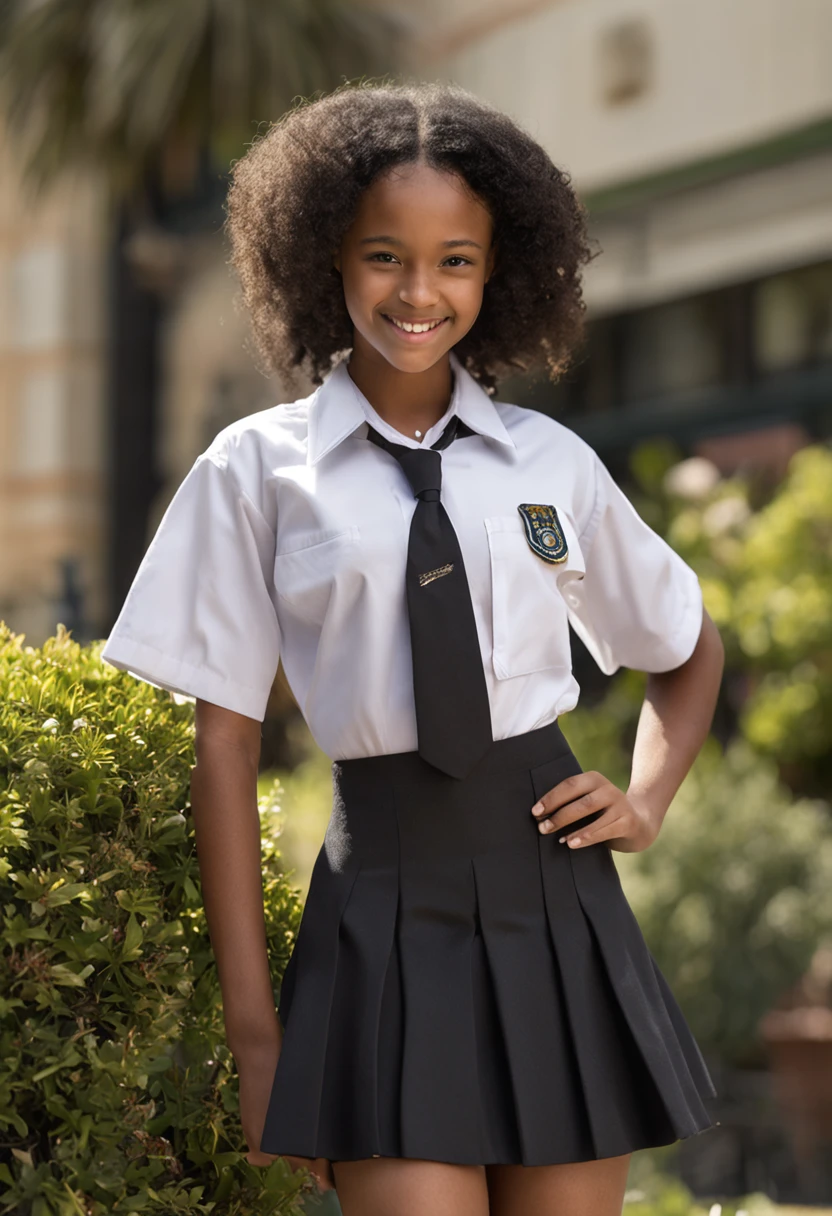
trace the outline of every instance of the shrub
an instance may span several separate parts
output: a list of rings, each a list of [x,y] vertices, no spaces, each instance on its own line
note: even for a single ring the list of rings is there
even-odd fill
[[[778,780],[774,762],[756,754],[744,739],[734,740],[725,751],[711,738],[678,793],[652,846],[636,854],[614,853],[626,894],[640,923],[646,939],[703,1048],[736,1065],[763,1063],[758,1020],[804,973],[820,943],[832,939],[832,823],[826,803],[807,799],[795,800]]]
[[[734,738],[724,750],[712,736],[705,744],[668,811],[656,840],[645,851],[613,854],[627,896],[646,939],[704,1050],[735,1066],[763,1064],[763,1045],[758,1033],[758,1020],[804,973],[817,949],[832,938],[832,819],[828,803],[818,799],[796,799],[779,778],[775,760],[758,754],[743,737]],[[630,758],[621,735],[630,736],[638,714],[641,691],[635,672],[624,672],[614,677],[604,701],[588,710],[580,707],[563,718],[563,730],[583,767],[597,769],[624,790],[628,786]]]
[[[763,1192],[757,1191],[739,1195],[733,1194],[702,1192],[694,1194],[676,1174],[681,1142],[674,1144],[638,1151],[632,1155],[628,1174],[622,1216],[779,1216],[796,1216],[798,1208],[782,1208]],[[800,1209],[807,1216],[813,1216],[813,1209]]]
[[[796,451],[782,480],[773,490],[748,477],[702,479],[696,459],[673,464],[679,454],[662,445],[645,445],[633,458],[633,471],[643,493],[637,499],[638,508],[698,572],[709,611],[720,628],[726,646],[728,699],[739,714],[738,727],[759,753],[773,756],[789,785],[798,793],[826,795],[832,776],[832,756],[828,744],[832,714],[832,548],[832,447],[820,442]]]
[[[314,1186],[305,1171],[294,1175],[281,1159],[267,1170],[253,1169],[244,1160],[232,1058],[224,1044],[219,988],[202,909],[188,801],[193,749],[193,705],[102,663],[97,643],[81,648],[62,628],[40,648],[28,647],[0,623],[0,900],[4,938],[0,958],[0,1177],[3,1211],[23,1214],[184,1213],[295,1213]],[[279,870],[272,815],[264,815],[264,879],[270,952],[276,980],[282,973],[299,920],[300,904]]]
[[[656,841],[641,854],[614,853],[623,884],[650,945],[703,1046],[732,1064],[762,1064],[762,1046],[756,1029],[760,1016],[800,978],[817,949],[832,936],[832,820],[826,800],[831,769],[828,743],[832,702],[832,573],[828,555],[832,533],[832,452],[825,444],[805,447],[792,458],[786,478],[774,488],[744,478],[721,479],[716,469],[697,459],[682,462],[672,445],[652,443],[635,451],[632,462],[639,512],[694,566],[726,645],[727,667],[716,727],[726,746],[710,738],[674,801]],[[628,785],[631,751],[643,690],[643,676],[623,670],[612,679],[598,704],[583,703],[563,720],[564,731],[584,767],[598,768],[623,789]]]

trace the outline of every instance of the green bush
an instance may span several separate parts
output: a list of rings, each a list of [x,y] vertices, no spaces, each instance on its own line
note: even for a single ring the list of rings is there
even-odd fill
[[[700,576],[707,608],[719,626],[726,645],[728,682],[733,700],[741,700],[739,728],[759,752],[774,757],[789,785],[799,793],[825,794],[832,779],[832,754],[828,745],[832,710],[832,451],[827,444],[808,445],[793,455],[785,478],[773,489],[748,478],[717,478],[710,484],[694,475],[693,462],[680,462],[671,446],[646,444],[633,458],[633,472],[641,488],[638,509],[692,565]]]
[[[698,571],[707,605],[725,640],[727,661],[720,729],[734,729],[725,751],[711,738],[679,793],[653,846],[639,854],[614,854],[623,883],[649,943],[703,1046],[733,1064],[763,1063],[757,1028],[759,1017],[799,979],[817,948],[832,937],[832,819],[826,797],[831,770],[828,743],[832,721],[832,506],[832,453],[825,445],[811,445],[793,456],[786,478],[773,489],[741,478],[720,478],[694,461],[682,462],[672,445],[648,444],[633,453],[633,474],[640,488],[637,509]],[[634,671],[616,674],[598,705],[582,704],[563,719],[564,731],[584,767],[598,768],[625,789],[644,678]]]
[[[778,780],[775,763],[756,754],[744,739],[734,740],[724,753],[712,738],[701,753],[672,804],[654,844],[639,853],[614,853],[623,885],[649,945],[703,1048],[736,1065],[763,1064],[762,1044],[757,1031],[759,1019],[806,970],[813,955],[823,940],[832,940],[832,823],[826,803],[805,799],[795,800]]]
[[[757,1030],[760,1017],[801,977],[818,947],[832,938],[832,819],[828,803],[814,799],[796,799],[778,777],[776,762],[756,752],[744,738],[738,736],[723,750],[713,737],[708,740],[666,814],[659,835],[649,848],[637,853],[613,853],[623,886],[648,943],[704,1050],[736,1066],[763,1064],[763,1046]],[[628,786],[630,758],[621,742],[622,733],[631,733],[641,695],[636,672],[616,675],[604,700],[590,709],[579,708],[563,718],[563,730],[583,767],[598,769],[624,790]]]
[[[34,1216],[118,1213],[295,1213],[314,1187],[305,1171],[294,1175],[281,1159],[266,1171],[251,1168],[243,1157],[233,1062],[224,1044],[219,988],[202,910],[188,802],[193,749],[193,705],[101,663],[98,644],[81,648],[62,628],[40,648],[31,648],[0,623],[0,900],[4,937],[0,959],[0,1210]],[[270,953],[276,980],[282,972],[299,922],[299,902],[279,870],[272,815],[264,812],[264,877]]]
[[[305,753],[293,769],[270,769],[261,773],[258,783],[262,805],[273,807],[275,816],[268,821],[280,838],[279,866],[300,898],[305,901],[315,861],[323,843],[332,805],[332,783],[331,762],[309,736]]]
[[[624,1198],[623,1216],[775,1216],[779,1213],[796,1216],[797,1209],[780,1207],[762,1192],[753,1192],[742,1195],[706,1194],[695,1195],[677,1175],[680,1143],[635,1152],[631,1159]],[[803,1216],[820,1216],[819,1210],[803,1208]]]

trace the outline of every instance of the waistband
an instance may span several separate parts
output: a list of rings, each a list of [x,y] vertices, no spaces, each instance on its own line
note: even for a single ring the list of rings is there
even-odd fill
[[[350,862],[394,866],[405,859],[409,865],[463,858],[520,846],[537,848],[539,833],[530,813],[533,802],[562,779],[582,771],[556,720],[531,731],[492,742],[483,757],[463,779],[454,778],[433,767],[415,751],[333,761],[333,809],[324,845],[331,869]]]
[[[556,719],[542,726],[521,734],[493,741],[480,760],[462,781],[441,772],[424,760],[416,750],[333,761],[333,767],[354,779],[404,779],[429,776],[434,780],[443,781],[454,787],[473,781],[480,781],[489,774],[531,768],[562,757],[572,755],[571,749]]]

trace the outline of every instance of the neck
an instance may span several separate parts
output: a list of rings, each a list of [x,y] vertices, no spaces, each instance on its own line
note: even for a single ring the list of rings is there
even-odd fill
[[[431,367],[421,372],[408,373],[394,367],[375,351],[370,357],[356,345],[351,353],[347,367],[350,377],[383,420],[399,432],[418,439],[443,416],[449,405],[453,388],[453,373],[447,353]]]

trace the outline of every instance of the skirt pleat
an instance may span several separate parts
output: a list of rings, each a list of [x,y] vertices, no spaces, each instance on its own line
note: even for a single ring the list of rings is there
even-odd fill
[[[705,1101],[716,1094],[704,1059],[626,901],[610,848],[604,842],[575,851],[540,833],[529,809],[542,793],[581,768],[556,723],[498,743],[462,782],[440,774],[413,752],[333,763],[334,810],[314,868],[298,935],[284,976],[278,1011],[285,1032],[260,1147],[266,1152],[345,1161],[380,1156],[419,1158],[463,1164],[554,1164],[595,1159],[673,1142],[715,1126]]]
[[[437,1141],[443,1144],[450,1159],[464,1160],[476,1144],[475,1153],[483,1151],[476,1041],[472,1031],[474,1020],[474,995],[471,954],[473,930],[471,914],[474,892],[470,863],[447,862],[431,866],[429,879],[422,867],[402,864],[399,939],[401,953],[405,1026],[401,1080],[401,1143],[406,1156],[429,1157]]]
[[[650,1075],[654,1078],[671,1124],[681,1138],[695,1133],[708,1118],[699,1089],[713,1093],[711,1081],[697,1044],[666,982],[660,985],[657,979],[658,966],[649,952],[635,917],[624,896],[610,849],[570,851],[575,888],[584,914],[595,935],[612,989]]]
[[[342,914],[334,996],[330,1012],[324,1071],[327,1083],[322,1096],[319,1127],[323,1133],[332,1126],[342,1127],[356,1139],[346,1145],[350,1152],[361,1153],[361,1129],[377,1143],[381,1123],[378,1106],[379,1034],[385,977],[392,948],[398,895],[393,872],[362,870],[357,875],[349,900]]]
[[[280,1058],[281,1083],[293,1095],[290,1140],[303,1144],[314,1143],[318,1136],[322,1100],[330,1087],[325,1082],[326,1046],[329,1034],[330,1016],[336,989],[336,973],[340,949],[342,912],[349,898],[356,874],[338,875],[327,871],[326,880],[317,882],[317,899],[306,904],[292,954],[286,969],[281,991],[287,1012]],[[280,1151],[289,1154],[307,1155],[292,1147]],[[315,863],[320,879],[321,855]],[[293,1008],[295,1016],[289,1020],[288,1008]]]
[[[488,855],[475,860],[486,954],[497,997],[502,1036],[507,1053],[522,1161],[528,1164],[549,1162],[554,1151],[565,1161],[579,1159],[586,1152],[588,1122],[572,1038],[572,1029],[563,993],[563,978],[553,954],[545,918],[541,914],[540,872],[536,851],[528,849],[506,855]]]

